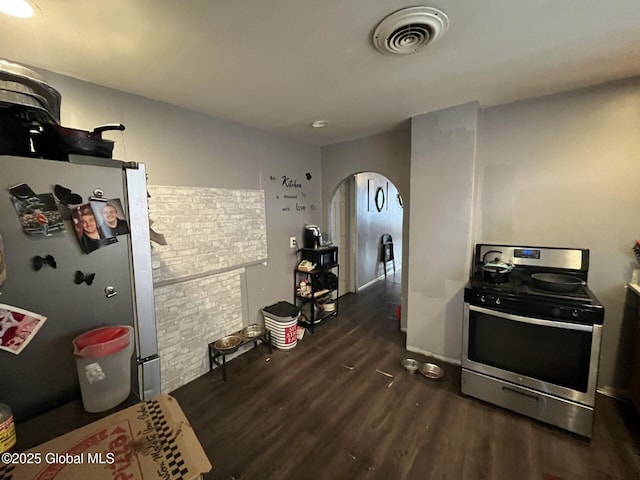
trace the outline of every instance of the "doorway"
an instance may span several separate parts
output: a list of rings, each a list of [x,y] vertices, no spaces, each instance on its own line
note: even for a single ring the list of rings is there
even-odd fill
[[[380,260],[381,239],[383,234],[389,234],[393,238],[395,270],[390,262],[387,266],[387,278],[400,284],[402,261],[402,245],[403,209],[402,198],[395,185],[386,176],[373,172],[361,172],[345,178],[336,188],[331,198],[329,210],[328,234],[334,244],[339,247],[340,281],[339,288],[341,293],[356,292],[380,280],[385,279],[384,265]]]

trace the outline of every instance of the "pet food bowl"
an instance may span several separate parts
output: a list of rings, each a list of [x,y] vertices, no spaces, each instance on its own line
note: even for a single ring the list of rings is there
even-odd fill
[[[414,374],[417,369],[418,371],[419,364],[417,360],[410,358],[404,358],[401,363],[402,365],[409,373]]]
[[[419,369],[420,373],[424,375],[427,378],[434,380],[440,379],[444,374],[444,370],[436,364],[430,363],[423,363]]]
[[[228,352],[233,350],[239,346],[243,339],[238,335],[230,335],[221,338],[214,343],[214,348],[220,351]]]
[[[259,337],[264,334],[265,330],[262,326],[257,324],[253,324],[246,327],[241,331],[242,336],[250,339]]]

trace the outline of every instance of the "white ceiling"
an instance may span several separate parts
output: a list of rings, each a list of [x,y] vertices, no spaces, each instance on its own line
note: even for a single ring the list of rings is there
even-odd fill
[[[397,0],[114,0],[99,2],[83,0],[34,0],[40,11],[34,19],[22,20],[0,15],[0,57],[162,101],[313,144],[324,145],[382,132],[417,114],[476,100],[484,107],[640,74],[640,0],[439,0],[424,2]],[[423,4],[443,10],[451,20],[448,32],[417,55],[383,56],[371,45],[372,32],[381,19],[400,8]],[[318,118],[331,122],[325,129],[313,129],[308,125]]]

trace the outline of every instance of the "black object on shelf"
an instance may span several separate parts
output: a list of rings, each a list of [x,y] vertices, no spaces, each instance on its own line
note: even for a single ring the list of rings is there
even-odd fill
[[[338,264],[338,247],[333,246],[331,247],[309,248],[303,248],[300,250],[301,256],[301,260],[307,260],[316,266],[316,268],[325,268]]]

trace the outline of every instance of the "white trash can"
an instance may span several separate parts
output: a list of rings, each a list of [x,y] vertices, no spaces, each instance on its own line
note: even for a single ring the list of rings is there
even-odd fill
[[[287,302],[282,301],[267,307],[262,310],[265,322],[265,327],[271,331],[271,342],[274,347],[284,350],[294,348],[297,344],[297,326],[300,315],[300,309],[296,306]]]

